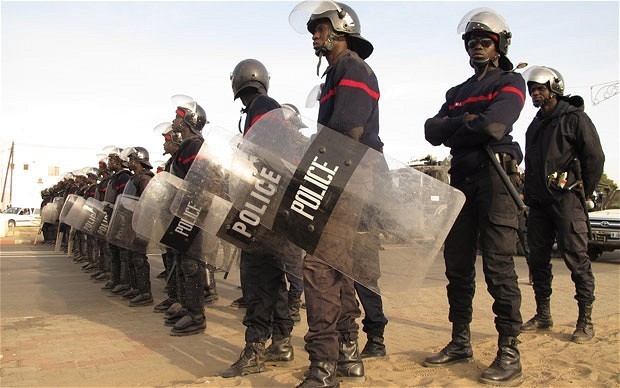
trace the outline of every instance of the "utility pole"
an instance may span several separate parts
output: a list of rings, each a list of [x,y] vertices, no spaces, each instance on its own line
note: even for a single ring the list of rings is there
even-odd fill
[[[4,181],[2,195],[0,202],[4,203],[5,194],[6,190],[6,185],[9,174],[10,173],[9,199],[9,204],[13,203],[12,202],[12,184],[13,176],[14,162],[13,164],[14,158],[14,141],[12,143],[8,160],[7,169]]]

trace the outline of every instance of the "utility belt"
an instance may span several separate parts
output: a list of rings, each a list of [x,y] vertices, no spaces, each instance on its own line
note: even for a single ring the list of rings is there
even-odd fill
[[[570,191],[576,188],[581,190],[582,186],[581,167],[578,159],[571,159],[568,166],[565,168],[560,169],[548,175],[546,182],[548,188],[561,191]]]

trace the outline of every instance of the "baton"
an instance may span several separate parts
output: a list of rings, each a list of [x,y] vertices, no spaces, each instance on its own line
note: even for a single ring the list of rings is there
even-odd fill
[[[519,194],[510,180],[508,176],[504,170],[500,165],[489,145],[485,145],[485,149],[493,165],[498,173],[506,188],[509,192],[514,201],[517,206],[522,212],[526,207]]]
[[[166,282],[166,284],[168,284],[172,276],[173,275],[176,268],[176,260],[174,260],[171,268],[167,275]]]
[[[238,258],[238,254],[240,254],[240,252],[238,248],[236,247],[234,247],[234,253],[231,254],[231,258],[227,266],[223,279],[227,279],[229,273],[231,269],[232,265],[236,260]]]

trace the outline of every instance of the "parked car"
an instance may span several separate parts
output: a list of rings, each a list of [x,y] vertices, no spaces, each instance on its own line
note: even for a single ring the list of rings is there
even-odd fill
[[[0,215],[0,222],[6,223],[8,227],[23,226],[36,226],[40,225],[41,219],[40,212],[40,208],[28,207],[10,207],[3,211]]]
[[[592,238],[588,244],[588,253],[592,261],[597,260],[604,251],[613,251],[620,248],[620,189],[616,189],[605,201],[602,206],[602,210],[591,212],[589,214],[590,224],[592,231]]]

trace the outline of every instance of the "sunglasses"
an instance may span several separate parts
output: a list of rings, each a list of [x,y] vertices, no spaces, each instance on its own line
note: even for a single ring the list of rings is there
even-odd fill
[[[490,38],[471,38],[467,43],[468,48],[471,49],[475,48],[479,43],[482,47],[487,48],[494,44],[494,41]]]

